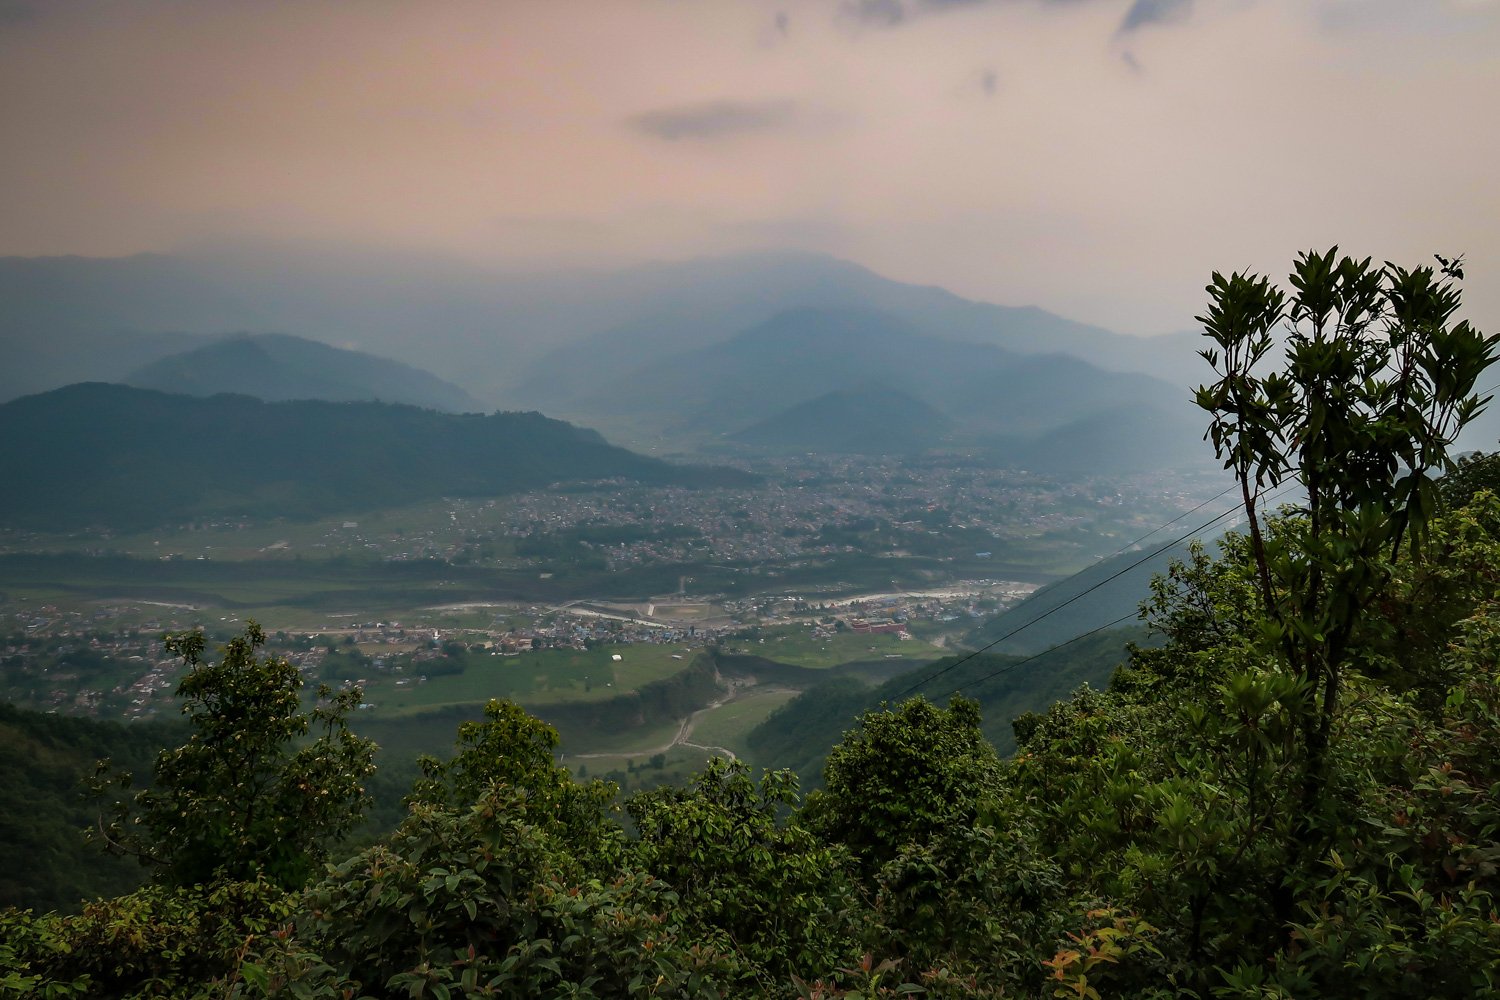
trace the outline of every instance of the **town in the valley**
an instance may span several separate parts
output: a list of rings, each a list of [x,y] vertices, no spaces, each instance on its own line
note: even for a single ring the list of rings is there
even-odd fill
[[[220,641],[257,619],[269,634],[268,648],[298,665],[311,681],[361,685],[369,705],[492,657],[496,671],[531,653],[610,650],[622,659],[631,647],[670,647],[678,659],[706,646],[773,657],[779,649],[834,649],[850,657],[936,656],[974,626],[1076,566],[1089,563],[1199,503],[1215,480],[1210,477],[1103,477],[1073,481],[971,466],[960,459],[866,460],[808,457],[753,469],[766,477],[757,488],[692,490],[606,483],[592,490],[550,490],[489,499],[452,499],[413,511],[351,515],[313,524],[216,522],[128,537],[84,533],[50,542],[64,549],[173,562],[228,561],[283,565],[290,575],[321,560],[354,567],[417,561],[526,570],[540,583],[581,566],[611,574],[694,566],[716,568],[719,581],[755,576],[754,584],[730,594],[687,572],[673,577],[675,589],[634,598],[476,599],[401,607],[380,604],[310,607],[267,600],[264,607],[227,607],[175,595],[75,595],[17,590],[0,593],[0,656],[8,700],[40,709],[113,718],[145,718],[169,711],[181,664],[163,651],[162,633],[199,627]],[[896,586],[887,568],[918,558],[927,567],[922,586]],[[0,538],[4,551],[36,550],[38,537],[14,533]],[[1045,547],[1053,562],[1026,572],[1008,572]],[[825,569],[820,582],[800,581],[809,567]]]

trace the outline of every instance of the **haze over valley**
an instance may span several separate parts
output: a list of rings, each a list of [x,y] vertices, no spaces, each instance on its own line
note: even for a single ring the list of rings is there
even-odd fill
[[[444,620],[433,608],[493,602],[512,610],[458,637],[470,643],[523,647],[522,619],[547,643],[594,646],[680,635],[672,616],[625,615],[641,626],[556,633],[549,609],[598,603],[698,607],[716,624],[692,635],[694,649],[752,629],[782,600],[805,609],[777,626],[778,635],[850,624],[807,609],[878,593],[897,632],[923,606],[926,657],[963,638],[979,616],[1127,544],[1223,487],[1183,386],[1188,337],[1137,338],[1065,320],[1039,309],[994,306],[891,281],[832,257],[772,252],[530,282],[448,265],[292,250],[287,254],[15,259],[0,264],[13,308],[5,317],[11,400],[0,404],[0,458],[14,476],[0,506],[10,613],[27,617],[37,605],[82,613],[90,601],[147,600],[135,612],[179,624],[248,617],[315,642],[342,619]],[[110,687],[13,689],[24,705],[151,715],[159,706],[124,696],[140,679],[121,674]],[[953,601],[924,601],[920,595],[947,590]]]

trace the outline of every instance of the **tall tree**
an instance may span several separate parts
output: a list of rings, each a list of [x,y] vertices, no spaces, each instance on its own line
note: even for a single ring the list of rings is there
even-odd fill
[[[256,656],[265,641],[264,631],[253,621],[224,647],[218,663],[204,662],[205,638],[200,631],[166,636],[167,650],[181,657],[189,670],[176,690],[193,730],[186,743],[157,756],[151,786],[113,804],[98,830],[107,848],[135,855],[155,869],[156,880],[187,887],[218,876],[248,881],[262,874],[288,889],[303,885],[327,855],[328,848],[357,825],[367,802],[363,781],[373,770],[374,743],[350,732],[345,718],[359,703],[360,691],[353,688],[335,693],[325,686],[318,688],[316,704],[306,709],[302,702],[303,680],[296,667],[280,656]],[[102,762],[97,791],[130,786],[131,776]]]
[[[1290,276],[1291,296],[1254,274],[1212,275],[1209,310],[1199,320],[1217,347],[1202,352],[1220,378],[1196,391],[1197,404],[1212,414],[1208,437],[1239,481],[1270,638],[1280,647],[1308,702],[1303,718],[1308,806],[1317,798],[1342,675],[1358,620],[1385,585],[1402,547],[1420,557],[1437,496],[1433,478],[1449,467],[1447,449],[1488,400],[1474,392],[1480,376],[1493,361],[1499,336],[1486,336],[1465,321],[1453,321],[1461,302],[1459,261],[1411,269],[1339,256],[1337,248],[1300,254]],[[1300,486],[1301,498],[1291,504],[1299,529],[1269,539],[1262,529],[1260,505],[1268,493],[1288,482]],[[1273,328],[1285,323],[1285,359],[1280,371],[1259,374],[1275,343]]]

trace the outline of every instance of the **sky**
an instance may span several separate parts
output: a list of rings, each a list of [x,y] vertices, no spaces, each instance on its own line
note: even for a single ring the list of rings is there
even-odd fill
[[[1433,253],[1467,254],[1466,311],[1483,329],[1500,330],[1500,0],[331,0],[0,0],[0,255],[165,253],[224,240],[303,241],[430,253],[509,268],[608,266],[778,248],[827,252],[896,278],[1145,334],[1190,329],[1211,272],[1249,268],[1283,278],[1297,250],[1330,246],[1405,264],[1429,262]]]

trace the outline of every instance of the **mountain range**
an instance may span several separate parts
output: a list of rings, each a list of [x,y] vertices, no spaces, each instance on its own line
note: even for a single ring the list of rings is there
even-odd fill
[[[902,449],[936,446],[978,449],[1010,464],[1053,469],[1134,469],[1212,460],[1188,389],[1213,375],[1194,352],[1202,338],[1190,333],[1134,338],[1036,309],[973,302],[939,288],[895,282],[845,260],[805,253],[758,253],[602,271],[506,274],[447,260],[340,249],[242,245],[112,259],[0,258],[0,400],[80,381],[120,381],[185,392],[237,391],[265,398],[376,398],[444,409],[533,409],[601,431],[607,439],[656,455],[724,448],[758,449],[860,447],[883,438]],[[275,356],[270,337],[231,337],[243,330],[276,330],[409,366],[399,374],[349,380],[356,359],[304,349],[294,364]],[[1464,438],[1468,447],[1483,447],[1500,434],[1500,410]],[[883,409],[868,393],[877,384],[892,393]],[[855,433],[820,426],[827,418]]]
[[[935,447],[957,447],[988,453],[996,461],[1039,469],[1078,471],[1179,465],[1208,457],[1187,391],[1147,375],[1109,371],[1062,353],[1032,354],[926,334],[893,314],[853,308],[789,309],[730,339],[618,374],[609,390],[555,400],[553,408],[586,425],[610,428],[637,447],[690,448],[714,441],[781,451],[913,452]]]
[[[528,406],[605,387],[613,374],[727,339],[788,310],[857,308],[891,314],[923,333],[1002,346],[1020,353],[1068,352],[1110,369],[1156,372],[1175,382],[1172,364],[1199,365],[1191,351],[1172,339],[1129,337],[1027,307],[1016,308],[969,301],[941,289],[894,282],[853,263],[818,254],[765,252],[642,266],[612,271],[571,270],[542,274],[500,273],[445,259],[322,248],[246,245],[116,258],[0,258],[0,298],[8,304],[0,319],[0,399],[96,377],[115,379],[187,344],[162,348],[143,342],[134,361],[114,371],[61,371],[51,363],[67,342],[133,342],[149,334],[220,336],[244,330],[284,331],[402,361],[458,384],[489,405]]]

